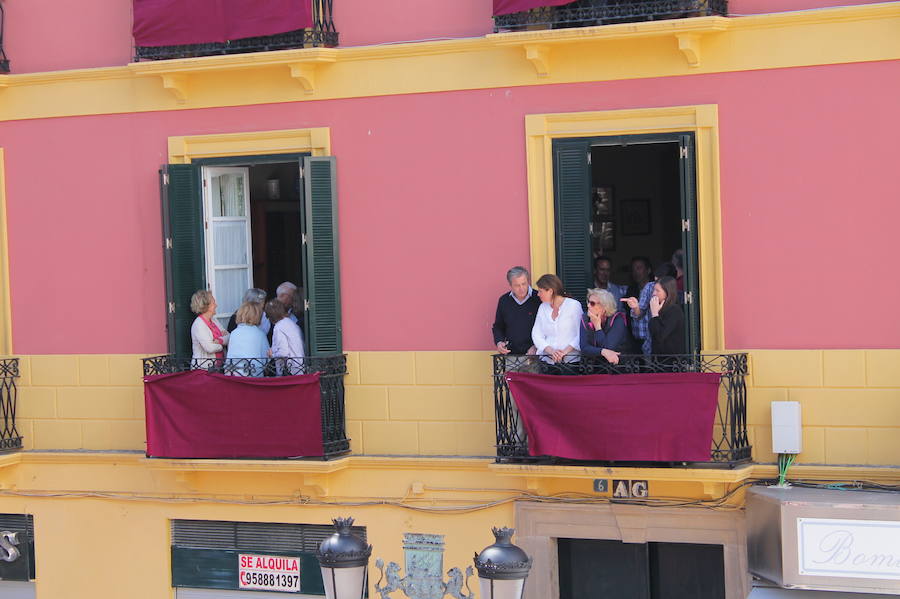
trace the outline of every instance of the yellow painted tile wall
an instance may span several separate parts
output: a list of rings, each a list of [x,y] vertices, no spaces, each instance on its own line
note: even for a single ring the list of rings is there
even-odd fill
[[[145,431],[141,355],[47,355],[19,356],[20,376],[17,382],[18,395],[17,428],[23,436],[25,449],[145,450]]]
[[[358,372],[350,374],[347,379],[347,419],[354,452],[372,455],[443,455],[494,456],[494,420],[491,352],[436,352],[349,352],[348,369],[358,364]]]
[[[751,375],[748,379],[748,423],[755,462],[774,462],[777,458],[772,452],[771,401],[796,401],[800,403],[803,427],[802,450],[796,463],[811,464],[897,466],[900,462],[900,350],[751,350]]]

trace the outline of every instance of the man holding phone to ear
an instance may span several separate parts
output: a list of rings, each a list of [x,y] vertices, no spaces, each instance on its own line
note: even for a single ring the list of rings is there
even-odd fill
[[[531,286],[529,271],[523,267],[515,266],[506,273],[510,291],[499,298],[494,322],[492,328],[494,342],[498,352],[502,354],[534,354],[536,350],[532,343],[531,333],[541,301]]]

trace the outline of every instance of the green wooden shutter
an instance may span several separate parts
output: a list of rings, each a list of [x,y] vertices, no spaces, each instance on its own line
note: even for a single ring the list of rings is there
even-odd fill
[[[588,138],[553,140],[555,207],[556,259],[557,274],[562,280],[568,293],[583,304],[592,279],[591,266],[591,247],[589,231],[590,217],[590,166],[588,162],[590,147]],[[537,278],[543,273],[534,273]]]
[[[685,290],[685,318],[687,352],[692,353],[701,352],[700,307],[697,217],[695,153],[694,134],[681,134],[679,138],[682,223],[682,244],[685,254],[684,274]]]
[[[160,171],[161,175],[166,291],[166,300],[168,351],[179,356],[191,357],[191,345],[190,328],[195,316],[190,309],[190,298],[196,290],[206,288],[205,273],[205,258],[200,168],[192,165],[164,165]]]
[[[342,353],[341,307],[338,244],[338,224],[335,161],[335,157],[304,157],[303,164],[305,200],[304,239],[304,280],[307,297],[306,317],[308,345],[312,356]]]

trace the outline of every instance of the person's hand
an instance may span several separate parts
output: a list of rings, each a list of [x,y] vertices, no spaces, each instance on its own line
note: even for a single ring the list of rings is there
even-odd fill
[[[552,355],[553,360],[558,363],[563,361],[564,358],[566,354],[563,350],[554,350],[551,355]]]
[[[618,364],[620,352],[616,352],[607,348],[603,348],[600,353],[610,364]]]
[[[619,301],[625,302],[629,308],[633,310],[639,308],[639,302],[637,298],[633,297],[626,297],[628,298],[623,298]]]
[[[649,306],[652,317],[657,317],[660,311],[661,307],[661,303],[657,295],[650,298]]]
[[[223,338],[221,337],[214,337],[214,342],[220,345],[224,344],[223,342]]]
[[[270,348],[268,351],[267,349],[267,355],[270,359],[273,356],[272,351]]]
[[[591,321],[594,326],[595,330],[601,330],[604,318],[602,313],[597,314],[589,311],[589,316]]]
[[[500,341],[502,342],[498,342],[496,346],[499,353],[502,354],[509,354],[510,350],[507,348],[508,342],[504,341]]]
[[[527,351],[527,355],[535,355],[537,352],[537,350],[535,346],[531,346]]]

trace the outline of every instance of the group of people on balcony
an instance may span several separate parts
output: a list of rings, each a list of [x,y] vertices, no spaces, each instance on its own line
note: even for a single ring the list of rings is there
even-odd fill
[[[288,360],[305,357],[301,322],[297,314],[302,312],[293,305],[297,296],[297,286],[290,282],[285,282],[277,287],[275,298],[267,301],[267,292],[258,288],[250,288],[244,294],[242,303],[232,315],[224,332],[215,320],[217,304],[211,292],[205,289],[196,291],[191,298],[191,309],[197,316],[191,327],[192,357],[194,363],[212,360],[214,364],[222,364],[230,373],[248,376],[263,376],[267,359],[275,357],[277,373],[300,374],[302,367],[299,360]]]
[[[681,305],[683,296],[683,253],[678,249],[670,262],[666,262],[653,269],[648,258],[639,255],[631,259],[632,284],[627,286],[615,284],[610,279],[613,264],[608,256],[600,256],[594,261],[595,287],[587,290],[586,309],[567,293],[560,278],[552,274],[545,274],[536,281],[536,290],[532,287],[528,270],[517,265],[506,272],[510,291],[499,298],[492,330],[495,345],[500,354],[539,355],[544,362],[561,363],[578,361],[580,357],[601,358],[612,364],[619,364],[621,356],[634,354],[665,355],[685,353],[684,316]]]

